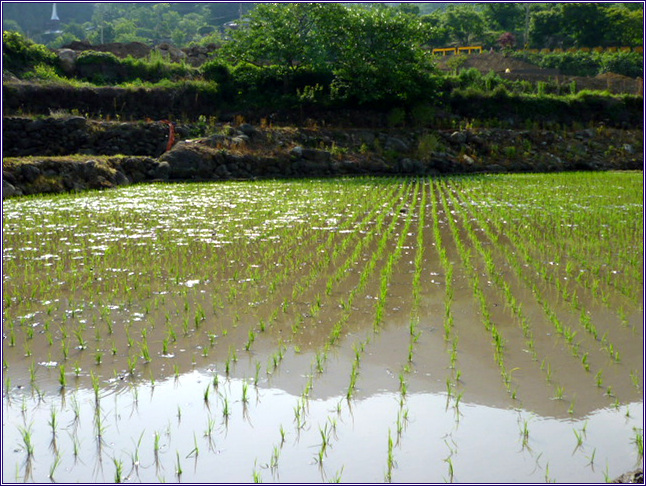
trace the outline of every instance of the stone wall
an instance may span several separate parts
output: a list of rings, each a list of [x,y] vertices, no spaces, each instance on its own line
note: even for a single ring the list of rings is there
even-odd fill
[[[128,123],[89,121],[79,115],[65,118],[50,118],[39,119],[16,117],[3,117],[3,157],[42,156],[53,156],[77,154],[98,155],[144,155],[157,157],[165,151],[169,134],[169,126],[160,122],[142,122]]]

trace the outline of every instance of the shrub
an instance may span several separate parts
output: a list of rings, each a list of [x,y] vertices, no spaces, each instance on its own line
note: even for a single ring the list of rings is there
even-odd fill
[[[18,75],[28,71],[34,69],[36,65],[47,65],[55,68],[59,68],[59,62],[57,56],[43,45],[36,44],[24,36],[16,32],[8,31],[3,31],[3,68],[11,71]]]
[[[417,157],[421,160],[429,160],[433,153],[441,149],[441,142],[437,135],[433,133],[427,133],[422,135],[419,139],[417,153]]]
[[[219,60],[212,60],[204,63],[200,68],[200,72],[205,80],[215,82],[221,85],[228,85],[232,78],[230,70],[230,66]]]

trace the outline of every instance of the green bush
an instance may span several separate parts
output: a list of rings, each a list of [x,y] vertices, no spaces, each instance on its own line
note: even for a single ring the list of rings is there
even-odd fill
[[[110,52],[84,51],[79,56],[77,60],[77,67],[80,76],[98,84],[112,84],[140,82],[158,83],[165,79],[172,80],[178,80],[192,77],[198,70],[182,63],[173,63],[160,57],[149,59],[136,59],[130,56],[122,60]]]
[[[200,68],[200,72],[205,80],[215,82],[221,85],[227,85],[231,82],[232,76],[230,70],[230,66],[219,60],[212,60],[204,63]]]
[[[545,54],[535,54],[524,52],[515,53],[514,57],[537,65],[544,68],[558,69],[563,75],[580,76],[595,76],[602,73],[611,72],[631,77],[643,76],[643,55],[636,52],[580,52],[572,52]]]
[[[8,31],[3,31],[3,69],[11,71],[18,75],[34,69],[38,65],[47,65],[57,69],[59,68],[59,61],[56,55],[51,51],[42,45],[36,44],[24,36],[16,32]]]
[[[644,76],[643,55],[635,52],[619,52],[615,53],[610,53],[601,57],[601,62],[600,73],[610,72],[635,78]]]

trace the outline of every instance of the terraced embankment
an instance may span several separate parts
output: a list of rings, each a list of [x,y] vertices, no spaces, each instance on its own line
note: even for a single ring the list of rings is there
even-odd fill
[[[591,128],[525,129],[458,127],[454,129],[322,128],[310,120],[310,127],[270,126],[265,119],[259,127],[244,123],[224,123],[213,121],[181,124],[175,127],[175,145],[166,153],[170,131],[168,124],[151,120],[135,122],[97,121],[78,116],[60,116],[47,118],[5,117],[4,122],[3,197],[41,193],[53,193],[107,188],[135,183],[158,181],[213,180],[316,177],[355,175],[429,175],[492,172],[542,172],[584,170],[638,170],[643,168],[643,130],[610,128],[601,125]]]

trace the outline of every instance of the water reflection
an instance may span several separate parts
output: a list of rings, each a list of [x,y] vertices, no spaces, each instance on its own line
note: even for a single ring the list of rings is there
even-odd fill
[[[3,481],[45,481],[57,458],[61,459],[53,474],[58,482],[76,481],[80,476],[94,482],[113,481],[118,462],[131,480],[150,482],[175,480],[178,467],[182,469],[182,482],[251,482],[255,471],[264,481],[319,482],[340,475],[344,482],[382,482],[386,471],[389,433],[394,443],[392,480],[398,482],[442,482],[450,479],[449,462],[455,482],[541,482],[547,479],[563,482],[600,482],[607,473],[611,478],[634,467],[638,459],[634,442],[635,429],[643,429],[643,403],[624,404],[618,409],[604,407],[577,419],[557,419],[521,409],[504,409],[463,401],[459,403],[442,393],[418,392],[408,394],[403,400],[398,392],[379,392],[348,401],[341,395],[306,400],[277,387],[249,387],[249,381],[218,375],[216,390],[213,373],[195,371],[162,382],[103,390],[97,403],[93,390],[81,389],[59,394],[49,393],[42,400],[16,392],[3,398]],[[30,426],[35,454],[27,459],[20,427]],[[329,441],[321,465],[317,459],[324,432]],[[52,410],[56,411],[58,426],[54,436],[51,424]],[[295,409],[302,410],[302,422],[295,422]],[[243,402],[243,387],[248,394]]]

